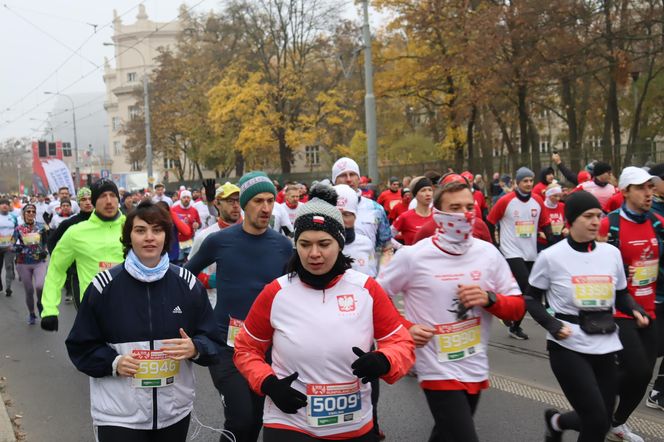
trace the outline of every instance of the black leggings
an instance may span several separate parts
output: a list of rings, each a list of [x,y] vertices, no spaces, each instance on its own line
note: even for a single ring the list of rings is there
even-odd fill
[[[299,432],[290,430],[271,428],[263,428],[263,442],[310,442],[327,440],[318,438]],[[369,431],[368,433],[358,437],[350,439],[345,439],[345,441],[354,442],[377,442],[377,437],[373,431]]]
[[[168,427],[156,430],[138,430],[115,426],[97,426],[97,442],[186,442],[190,419],[190,414],[183,419]]]
[[[617,378],[616,354],[593,355],[580,353],[567,349],[552,341],[548,341],[547,345],[551,368],[562,390],[575,411],[561,414],[558,423],[559,427],[564,430],[571,429],[579,432],[578,442],[603,442],[610,426],[612,410],[614,406]]]
[[[469,394],[465,391],[461,390],[423,390],[435,423],[428,442],[478,442],[479,440],[475,428],[473,418],[475,412],[480,398],[480,394]]]
[[[656,304],[656,324],[657,330],[658,352],[657,356],[664,356],[664,303]],[[659,370],[658,374],[655,380],[653,389],[661,393],[664,393],[664,359],[660,363]]]
[[[645,394],[652,375],[657,356],[657,334],[656,325],[652,324],[645,328],[638,328],[634,319],[617,318],[616,322],[619,327],[619,334],[623,349],[618,354],[619,370],[618,405],[614,414],[613,421],[614,426],[624,424],[638,405]]]
[[[522,294],[525,294],[529,286],[528,279],[534,264],[534,261],[526,261],[521,258],[509,258],[506,259],[512,273],[520,289]],[[517,321],[512,321],[513,327],[520,327],[523,317]]]
[[[255,394],[250,388],[246,380],[239,372],[233,362],[233,348],[224,346],[221,352],[221,357],[219,363],[208,367],[212,380],[216,388],[222,397],[225,419],[224,428],[234,434],[237,442],[257,442],[262,425],[264,397]],[[225,435],[220,435],[220,441],[226,441]]]

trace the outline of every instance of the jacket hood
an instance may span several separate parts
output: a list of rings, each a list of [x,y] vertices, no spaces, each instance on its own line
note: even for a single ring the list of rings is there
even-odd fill
[[[546,180],[546,175],[550,174],[554,174],[554,169],[550,166],[541,169],[539,176],[539,182],[544,184],[548,184]]]

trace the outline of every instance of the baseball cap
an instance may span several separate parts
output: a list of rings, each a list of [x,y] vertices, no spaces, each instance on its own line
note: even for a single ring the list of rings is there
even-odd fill
[[[215,198],[225,199],[229,197],[235,193],[240,193],[240,188],[237,186],[229,182],[227,182],[222,185],[216,189]]]
[[[623,169],[619,179],[619,188],[622,190],[626,188],[631,185],[640,185],[645,183],[651,180],[657,181],[661,181],[660,177],[652,175],[643,169],[634,166],[630,166]]]

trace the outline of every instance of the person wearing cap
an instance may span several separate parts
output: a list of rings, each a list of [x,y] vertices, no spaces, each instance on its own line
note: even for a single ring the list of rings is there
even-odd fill
[[[661,181],[660,177],[651,175],[641,168],[630,166],[623,169],[619,179],[619,187],[625,199],[623,206],[603,219],[600,225],[599,237],[620,250],[628,283],[627,288],[629,293],[651,318],[655,318],[655,302],[660,259],[663,251],[664,230],[662,226],[664,219],[651,211],[656,181]],[[617,311],[615,315],[623,348],[618,354],[618,362],[621,373],[618,391],[619,401],[613,417],[612,428],[608,437],[612,440],[642,441],[643,439],[631,432],[626,422],[645,394],[652,375],[657,356],[657,332],[655,326],[641,328],[632,316]]]
[[[614,309],[632,320],[639,327],[647,327],[649,320],[642,307],[629,295],[620,252],[608,244],[596,242],[602,214],[600,203],[591,193],[579,191],[570,195],[566,201],[565,216],[570,227],[568,237],[540,253],[530,276],[526,300],[528,312],[547,332],[547,346],[551,368],[574,411],[562,413],[552,408],[545,411],[546,442],[561,442],[564,430],[579,431],[579,441],[603,441],[610,428],[618,381],[618,371],[615,363],[616,353],[623,349],[613,314]],[[554,314],[549,314],[543,304],[543,295]],[[611,439],[611,432],[608,439],[634,441],[643,439],[631,438]]]
[[[41,323],[42,330],[58,331],[58,309],[61,299],[61,290],[65,282],[68,268],[75,262],[82,296],[94,276],[98,273],[123,262],[124,258],[120,236],[125,217],[119,210],[119,193],[116,184],[107,179],[102,179],[91,185],[91,200],[94,210],[87,221],[83,221],[69,228],[63,235],[52,252],[47,271],[42,298],[43,309]]]
[[[499,199],[493,207],[487,218],[487,224],[492,235],[492,238],[496,238],[496,229],[499,233],[499,247],[508,264],[523,294],[527,290],[530,271],[537,256],[537,230],[542,230],[548,239],[551,234],[551,228],[546,219],[542,217],[543,201],[539,196],[532,194],[534,172],[526,167],[520,167],[515,174],[516,188]],[[522,340],[528,339],[528,335],[521,329],[521,319],[513,322],[506,322],[505,325],[509,327],[509,337]]]
[[[154,193],[151,200],[155,203],[162,201],[167,203],[169,207],[173,207],[173,200],[165,194],[165,187],[163,183],[157,183],[154,187]]]
[[[412,186],[412,193],[417,202],[415,209],[408,210],[399,216],[392,225],[392,233],[396,240],[400,239],[404,245],[412,245],[418,230],[432,218],[432,212],[431,205],[433,194],[433,184],[427,177],[421,176],[413,179]]]
[[[275,204],[276,188],[268,176],[261,171],[253,171],[242,176],[238,182],[240,207],[244,210],[244,218],[241,224],[236,224],[209,235],[202,243],[200,249],[184,267],[196,275],[211,264],[216,263],[217,302],[214,309],[217,322],[227,343],[222,349],[220,362],[209,367],[213,382],[223,399],[225,419],[224,428],[233,433],[237,442],[257,440],[262,426],[263,397],[253,392],[233,363],[233,354],[236,336],[240,330],[252,304],[264,286],[282,274],[293,252],[292,245],[289,239],[270,228],[272,211]]]
[[[59,241],[67,230],[72,226],[89,219],[94,208],[92,204],[91,195],[91,190],[87,187],[82,187],[77,194],[78,203],[80,208],[80,213],[66,219],[59,225],[57,229],[49,234],[47,242],[48,250],[52,253]],[[73,300],[78,309],[80,302],[80,287],[75,264],[72,264],[67,271],[67,279],[65,283],[66,294],[65,295],[65,302],[70,302]]]
[[[253,305],[236,341],[235,364],[257,394],[265,395],[263,440],[267,442],[325,440],[374,441],[370,381],[380,378],[392,384],[408,372],[414,361],[414,344],[392,303],[374,279],[351,268],[351,259],[344,252],[346,238],[342,213],[337,207],[337,194],[329,187],[320,185],[311,189],[309,202],[300,207],[295,222],[295,242],[297,251],[282,276],[274,280],[263,289]],[[272,363],[266,361],[266,351],[271,347]],[[370,350],[374,340],[378,343],[376,351]],[[356,200],[356,193],[353,189],[349,196]]]
[[[346,157],[342,157],[335,162],[332,169],[332,185],[346,184],[355,190],[359,199],[355,229],[371,239],[377,250],[390,247],[390,241],[392,236],[389,223],[383,207],[374,200],[361,196],[361,192],[359,188],[360,174],[360,170],[358,165],[353,159]]]
[[[384,209],[387,214],[389,214],[396,204],[400,203],[402,198],[400,190],[400,181],[398,177],[395,176],[390,178],[389,183],[389,187],[380,194],[377,201]]]
[[[242,222],[241,212],[239,200],[240,188],[230,182],[226,182],[225,184],[216,189],[213,203],[216,210],[219,215],[216,223],[202,229],[196,234],[189,257],[190,259],[198,253],[203,242],[210,234],[217,232],[231,226]],[[216,264],[213,263],[202,271],[198,276],[198,278],[206,288],[211,303],[213,307],[216,305]]]
[[[564,214],[565,204],[560,200],[563,194],[562,189],[556,182],[552,182],[544,192],[544,203],[541,216],[545,219],[546,223],[551,225],[551,237],[547,239],[545,232],[539,228],[538,235],[538,252],[555,243],[567,236],[568,231]]]
[[[197,231],[201,225],[201,221],[199,213],[191,203],[192,195],[189,190],[182,190],[179,194],[180,198],[178,203],[173,204],[171,211],[176,215],[187,225],[191,227],[191,232],[178,231],[178,237],[180,252],[178,262],[182,264],[186,261],[193,245],[193,239]]]
[[[401,200],[396,204],[394,206],[388,215],[388,219],[391,224],[403,213],[409,210],[409,206],[412,199],[412,193],[408,187],[403,187],[400,191]]]
[[[42,306],[41,301],[47,265],[46,234],[48,226],[36,220],[36,205],[29,203],[24,206],[22,210],[23,221],[14,231],[14,251],[16,258],[16,269],[24,288],[26,303],[28,310],[28,324],[34,325],[39,314],[41,314]],[[35,294],[37,299],[36,308],[34,300]]]
[[[356,215],[358,202],[354,190],[348,185],[343,184],[334,186],[337,196],[337,208],[341,211],[345,232],[345,242],[344,253],[353,259],[352,268],[357,271],[368,275],[375,278],[377,275],[377,264],[375,249],[373,244],[369,238],[355,230]]]
[[[493,316],[506,320],[520,319],[525,312],[525,304],[518,286],[512,277],[507,262],[493,245],[472,237],[473,226],[478,220],[475,210],[475,203],[469,183],[458,174],[451,174],[444,178],[436,192],[436,207],[433,216],[437,228],[433,237],[401,249],[380,273],[378,282],[392,298],[402,293],[405,306],[405,316],[402,320],[417,345],[415,371],[435,422],[429,441],[454,441],[475,442],[479,441],[473,418],[482,390],[489,388],[489,372],[488,349]]]
[[[617,190],[611,183],[612,175],[612,168],[610,164],[599,161],[594,164],[592,172],[593,179],[579,184],[578,188],[592,193],[599,201],[602,207],[606,205],[609,198],[615,194]]]

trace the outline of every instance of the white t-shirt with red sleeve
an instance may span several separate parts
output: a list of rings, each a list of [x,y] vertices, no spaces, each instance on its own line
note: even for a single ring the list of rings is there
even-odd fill
[[[544,202],[538,196],[533,195],[525,202],[518,198],[516,192],[510,192],[499,199],[494,206],[488,216],[487,221],[500,227],[500,250],[506,258],[521,258],[527,261],[534,261],[537,257],[537,230],[547,225],[547,220],[540,216]]]
[[[462,386],[456,387],[460,383],[485,383],[479,389],[488,387],[489,365],[487,352],[493,315],[486,308],[476,307],[468,310],[465,315],[458,316],[459,304],[457,295],[458,285],[478,285],[484,290],[492,291],[505,297],[519,296],[521,303],[520,315],[525,309],[525,304],[520,296],[521,292],[511,273],[506,260],[492,244],[473,238],[473,244],[464,255],[451,255],[440,249],[433,238],[428,238],[408,247],[400,249],[388,265],[381,270],[378,280],[389,296],[403,295],[406,319],[413,323],[427,325],[437,329],[436,335],[423,347],[416,349],[416,372],[422,388],[435,390],[450,389],[467,389]]]
[[[361,382],[352,372],[351,365],[357,358],[351,347],[358,347],[368,353],[375,338],[378,344],[378,350],[384,353],[391,365],[390,372],[382,378],[392,383],[405,374],[414,360],[413,341],[401,323],[400,316],[387,296],[374,279],[353,270],[348,270],[326,290],[316,290],[301,282],[297,276],[282,276],[267,286],[255,301],[244,324],[244,328],[236,340],[235,364],[247,379],[254,390],[258,390],[266,376],[265,367],[256,367],[256,352],[247,351],[247,347],[256,347],[262,343],[272,343],[272,371],[280,379],[298,371],[299,377],[290,385],[307,395],[308,405],[294,414],[285,414],[267,397],[264,405],[263,422],[266,427],[286,429],[305,433],[315,437],[348,438],[358,437],[370,431],[373,425],[370,386]],[[387,343],[402,340],[390,351]]]

